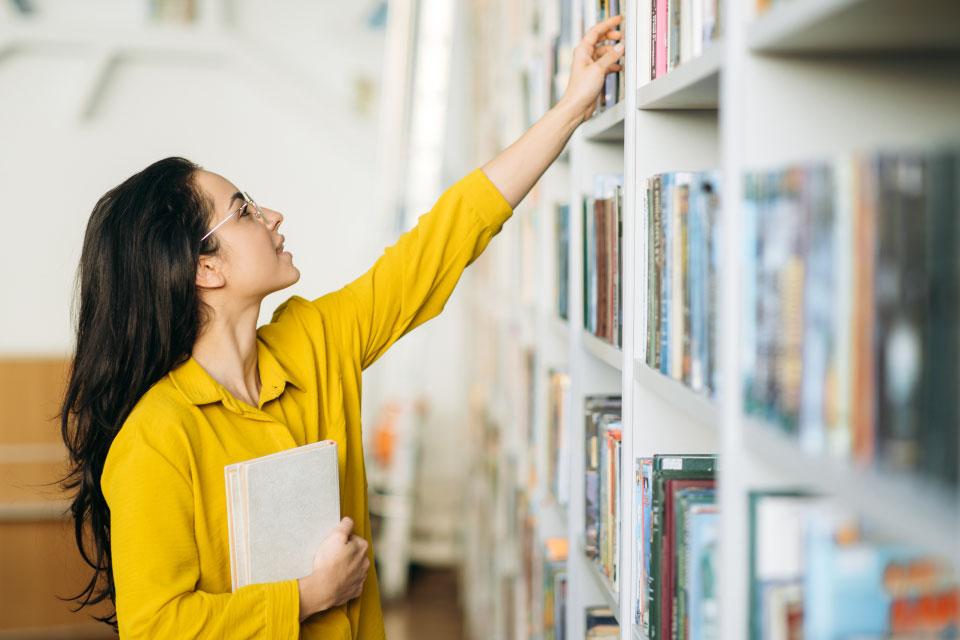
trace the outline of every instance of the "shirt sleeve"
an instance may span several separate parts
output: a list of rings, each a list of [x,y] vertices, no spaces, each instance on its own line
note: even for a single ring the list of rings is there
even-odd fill
[[[112,563],[120,637],[126,638],[296,638],[299,632],[299,593],[297,580],[251,585],[230,593],[208,593],[195,589],[199,579],[199,559],[194,530],[194,500],[189,480],[166,456],[136,433],[124,434],[122,430],[110,451],[101,486],[110,508]]]
[[[335,307],[333,312],[345,315],[348,322],[353,322],[362,369],[372,364],[397,340],[408,332],[441,312],[465,269],[478,257],[512,214],[511,206],[482,170],[476,169],[447,190],[428,213],[421,216],[416,227],[402,235],[396,243],[387,249],[368,271],[339,291],[313,301],[315,305]]]

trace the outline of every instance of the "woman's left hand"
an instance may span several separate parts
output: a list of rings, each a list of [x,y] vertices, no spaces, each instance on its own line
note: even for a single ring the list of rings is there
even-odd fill
[[[606,74],[619,71],[623,68],[618,62],[623,55],[624,47],[622,43],[614,45],[600,43],[604,40],[622,40],[622,34],[617,28],[622,20],[622,16],[614,16],[599,23],[589,30],[574,50],[569,82],[560,103],[565,103],[574,113],[581,114],[584,120],[588,119],[594,111],[599,93],[603,88]]]

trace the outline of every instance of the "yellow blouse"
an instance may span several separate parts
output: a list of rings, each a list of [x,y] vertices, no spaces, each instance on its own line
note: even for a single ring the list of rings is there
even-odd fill
[[[371,540],[360,418],[361,373],[405,333],[440,313],[465,268],[474,261],[512,213],[510,205],[479,168],[450,188],[416,226],[385,251],[368,272],[343,288],[312,301],[294,295],[277,308],[270,323],[257,329],[258,367],[262,386],[257,408],[236,399],[192,358],[168,373],[144,394],[126,420],[109,450],[100,484],[111,513],[111,544],[119,630],[122,638],[304,638],[308,640],[383,639],[384,631],[376,574],[372,567],[360,598],[313,616],[300,625],[297,580],[246,586],[232,593],[223,466],[328,438],[338,442],[341,513],[355,520],[355,533]]]

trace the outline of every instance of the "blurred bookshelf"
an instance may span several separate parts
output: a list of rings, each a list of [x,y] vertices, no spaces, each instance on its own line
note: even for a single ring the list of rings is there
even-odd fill
[[[479,396],[506,408],[477,403],[478,414],[499,416],[495,424],[476,422],[499,433],[493,459],[511,480],[506,510],[476,526],[496,529],[503,520],[522,540],[510,579],[498,583],[464,580],[469,629],[476,638],[583,638],[598,606],[613,609],[621,639],[787,637],[759,627],[758,593],[773,593],[777,624],[794,621],[809,584],[834,597],[809,600],[811,626],[832,605],[855,595],[833,568],[856,554],[903,566],[947,568],[943,590],[916,598],[952,597],[960,555],[957,422],[951,412],[913,413],[890,426],[881,408],[898,408],[879,381],[857,396],[853,385],[897,376],[883,358],[905,357],[924,383],[903,383],[913,407],[959,383],[955,363],[933,370],[931,362],[960,362],[953,310],[933,312],[896,333],[879,308],[910,308],[906,298],[881,301],[852,280],[885,282],[908,267],[911,245],[884,245],[887,221],[920,209],[931,257],[946,254],[941,236],[957,239],[960,81],[956,32],[958,3],[935,0],[908,5],[888,0],[633,0],[610,4],[579,0],[501,1],[473,10],[484,53],[520,68],[516,100],[496,77],[478,108],[498,115],[498,140],[508,144],[558,99],[583,28],[608,9],[625,14],[626,52],[622,77],[606,85],[600,104],[474,268],[478,313],[496,296],[507,296],[498,318],[477,318],[475,384]],[[823,563],[797,561],[787,589],[768,580],[758,539],[787,540]],[[933,292],[918,305],[958,299],[956,259],[922,258]],[[886,258],[882,279],[851,245],[855,237],[873,239]],[[545,573],[541,540],[564,537],[571,553]],[[790,514],[794,528],[754,521],[753,504]],[[538,310],[532,331],[517,332],[508,317],[531,302]],[[713,595],[700,594],[704,576],[679,558],[688,554],[716,574]],[[855,423],[835,416],[866,402],[879,414]],[[865,316],[876,340],[867,351],[854,346]],[[681,519],[650,534],[641,525],[668,512]],[[472,531],[468,557],[500,553],[497,547],[471,547],[487,535]],[[494,27],[500,20],[523,26],[520,44]],[[528,264],[526,294],[515,288],[517,264]],[[877,221],[871,236],[852,232],[865,217]],[[873,601],[872,616],[883,619],[893,600]],[[668,598],[677,603],[668,617],[649,618]],[[889,177],[918,186],[920,195],[890,186]],[[890,635],[889,628],[863,628],[843,632]],[[832,167],[826,191],[816,191],[826,165]],[[522,225],[533,226],[535,242],[523,242]],[[807,495],[830,504],[800,508]],[[562,393],[556,390],[558,371],[567,377]],[[757,198],[747,186],[765,180]],[[847,446],[858,438],[868,450]]]

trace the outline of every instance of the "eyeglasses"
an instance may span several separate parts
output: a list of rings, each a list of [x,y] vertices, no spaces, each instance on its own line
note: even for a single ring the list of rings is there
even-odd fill
[[[218,229],[226,223],[235,215],[242,214],[248,205],[253,207],[255,217],[260,220],[264,220],[265,218],[262,210],[256,202],[245,192],[240,192],[245,202],[234,211],[229,214],[206,233],[200,241],[203,242]]]

